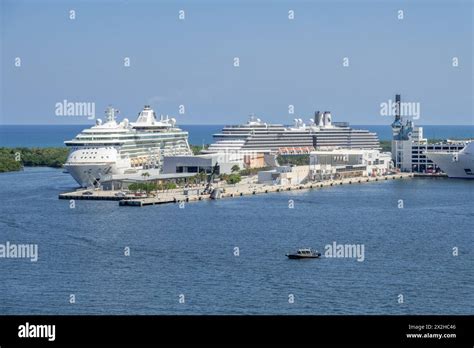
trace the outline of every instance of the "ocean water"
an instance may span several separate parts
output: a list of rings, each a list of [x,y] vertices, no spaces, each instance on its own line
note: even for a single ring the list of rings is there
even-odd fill
[[[64,141],[72,139],[87,126],[81,125],[0,125],[0,147],[57,147],[64,146]],[[424,136],[430,139],[461,139],[474,138],[474,125],[467,125],[465,126],[424,126]],[[217,133],[222,129],[223,125],[180,125],[181,128],[189,132],[189,143],[195,145],[209,144],[212,143],[212,134]],[[360,129],[367,129],[378,134],[380,140],[391,140],[391,130],[390,126],[372,125],[359,125],[352,127]]]
[[[73,209],[69,201],[57,199],[58,193],[73,189],[75,184],[70,176],[55,168],[28,168],[21,172],[0,174],[0,243],[37,243],[40,257],[36,263],[25,259],[0,259],[0,314],[474,314],[473,181],[442,179],[410,179],[291,192],[190,203],[181,209],[175,204],[139,208],[118,206],[118,202],[98,201],[76,201]],[[365,259],[362,263],[350,258],[326,258],[300,261],[286,259],[285,253],[299,247],[312,247],[324,252],[324,246],[332,243],[364,245]],[[70,293],[75,295],[76,304],[69,304]],[[400,293],[405,297],[403,305],[397,302]],[[454,246],[460,249],[458,257],[452,254]],[[130,247],[130,256],[124,256],[125,247]],[[234,247],[239,247],[240,256],[234,256]],[[401,198],[404,205],[403,210],[397,207]],[[294,303],[288,303],[290,293],[294,296]],[[179,303],[180,294],[184,295],[185,303]],[[288,207],[290,199],[294,201],[294,209]]]
[[[85,125],[0,125],[0,147],[59,147],[64,146],[64,141],[73,139],[76,135],[89,126]],[[181,128],[189,132],[189,144],[196,145],[209,144],[212,140],[212,134],[219,132],[223,126],[217,125],[180,125]]]

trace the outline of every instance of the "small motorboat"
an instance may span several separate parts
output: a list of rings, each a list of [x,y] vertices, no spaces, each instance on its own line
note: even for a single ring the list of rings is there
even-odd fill
[[[298,249],[296,253],[290,253],[285,255],[290,259],[303,259],[320,258],[321,254],[321,253],[317,251],[313,251],[309,248],[304,248],[306,249]]]

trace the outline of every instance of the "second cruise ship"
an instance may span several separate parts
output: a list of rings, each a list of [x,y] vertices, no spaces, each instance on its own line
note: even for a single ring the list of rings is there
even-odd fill
[[[154,111],[147,105],[138,115],[136,122],[129,122],[128,118],[117,123],[116,116],[118,111],[110,107],[106,110],[106,120],[103,124],[100,119],[96,119],[96,125],[90,128],[85,129],[72,140],[64,142],[71,149],[64,167],[66,171],[83,187],[97,186],[105,176],[119,174],[136,173],[143,169],[160,168],[164,156],[181,155],[192,155],[188,140],[188,132],[184,131],[176,126],[176,119],[162,116],[158,119]]]
[[[267,124],[252,115],[246,124],[225,126],[221,132],[213,135],[214,141],[205,152],[209,153],[230,152],[246,152],[279,153],[297,151],[305,153],[320,148],[331,147],[373,149],[380,149],[380,144],[377,135],[367,130],[352,129],[347,122],[332,122],[331,112],[322,112],[316,111],[314,119],[310,119],[309,124],[305,124],[302,119],[295,119],[293,126],[286,126],[279,124]]]

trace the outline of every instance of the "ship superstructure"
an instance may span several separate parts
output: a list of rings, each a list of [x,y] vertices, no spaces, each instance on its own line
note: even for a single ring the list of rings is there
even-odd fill
[[[289,126],[265,123],[260,119],[252,115],[246,124],[238,125],[229,125],[224,127],[221,132],[213,135],[214,143],[210,145],[206,152],[249,152],[272,153],[288,151],[299,148],[306,152],[319,148],[330,147],[376,149],[381,148],[377,135],[366,130],[359,130],[351,128],[347,122],[332,122],[331,112],[321,112],[317,111],[308,124],[304,123],[302,119],[294,119],[294,124]]]
[[[117,174],[136,173],[145,169],[160,168],[164,156],[188,155],[192,154],[188,142],[188,133],[176,126],[176,119],[161,115],[158,119],[155,113],[147,104],[139,114],[136,122],[130,122],[126,118],[119,122],[115,121],[118,111],[110,106],[106,111],[106,121],[96,120],[96,125],[90,128],[85,129],[73,139],[65,142],[66,146],[70,147],[70,151],[65,168],[82,187],[97,186],[105,176]]]

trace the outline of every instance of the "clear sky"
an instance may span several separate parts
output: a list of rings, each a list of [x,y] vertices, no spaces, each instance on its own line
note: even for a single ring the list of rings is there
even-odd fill
[[[403,100],[420,103],[421,115],[418,124],[473,124],[473,0],[345,1],[121,1],[87,1],[1,0],[1,97],[0,124],[91,124],[87,117],[60,117],[55,115],[55,104],[64,100],[95,103],[97,116],[101,116],[106,106],[112,104],[121,110],[121,115],[133,120],[144,104],[152,104],[156,112],[175,116],[180,124],[222,124],[244,122],[251,112],[268,122],[291,123],[296,116],[309,120],[315,110],[331,110],[335,121],[348,121],[354,124],[388,124],[392,120],[380,114],[380,104],[400,93]],[[295,106],[295,116],[287,113],[290,104]],[[130,57],[130,67],[124,67],[124,57]],[[343,57],[349,57],[349,67],[343,67]],[[180,9],[185,11],[185,21],[178,18]],[[180,104],[185,105],[185,114],[178,114]],[[294,10],[294,20],[288,19],[288,10]],[[240,58],[240,67],[234,67],[234,57]],[[458,58],[459,66],[453,68],[453,56]],[[70,10],[75,10],[76,19],[70,20]],[[398,10],[403,10],[404,20],[398,19]],[[17,56],[21,59],[21,67],[15,66]]]

